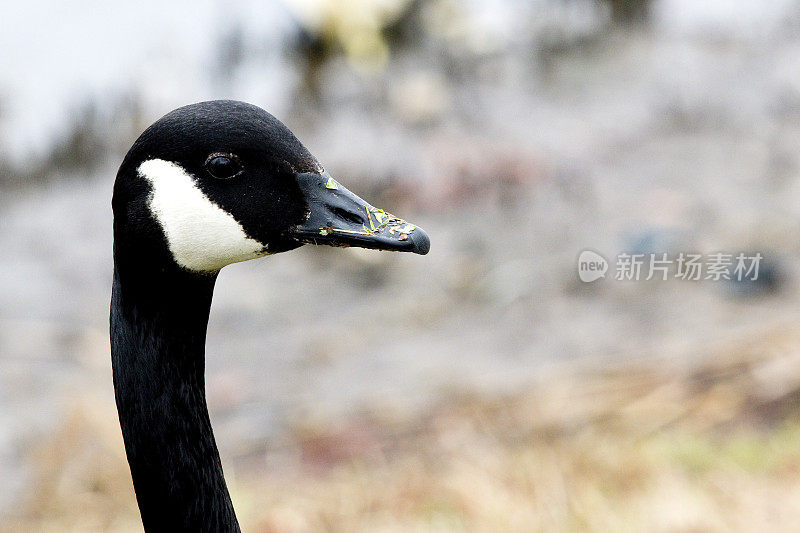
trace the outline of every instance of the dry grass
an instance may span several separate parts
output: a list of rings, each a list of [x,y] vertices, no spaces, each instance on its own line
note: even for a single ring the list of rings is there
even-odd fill
[[[504,397],[484,397],[455,394],[421,416],[388,418],[385,413],[368,413],[343,422],[302,426],[255,458],[236,460],[228,466],[229,481],[243,528],[248,531],[746,531],[794,531],[800,508],[800,333],[780,329],[749,341],[708,350],[699,363],[681,367],[662,360],[631,363],[604,370],[574,368],[524,392]],[[140,528],[113,410],[82,408],[46,443],[31,453],[37,467],[28,500],[4,524],[12,531],[126,531]]]

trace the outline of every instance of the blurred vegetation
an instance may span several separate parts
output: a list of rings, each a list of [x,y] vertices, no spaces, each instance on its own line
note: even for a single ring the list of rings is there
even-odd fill
[[[141,102],[135,97],[116,97],[100,104],[93,100],[86,100],[74,107],[70,114],[71,118],[64,129],[53,140],[48,151],[40,155],[31,154],[21,160],[13,160],[0,152],[0,186],[17,189],[45,184],[55,179],[91,178],[99,169],[107,167],[110,160],[115,160],[124,153],[144,127]]]
[[[339,59],[361,76],[368,86],[387,74],[386,69],[392,56],[414,51],[421,52],[439,64],[437,68],[457,82],[464,82],[475,73],[468,56],[481,57],[480,50],[470,50],[468,30],[462,9],[452,0],[394,0],[385,2],[322,3],[313,18],[297,16],[293,39],[288,40],[283,53],[296,62],[301,73],[293,112],[301,117],[315,117],[315,109],[324,106],[328,64]],[[144,126],[143,103],[136,94],[77,101],[71,113],[72,119],[53,140],[49,152],[31,156],[22,161],[12,160],[0,151],[0,185],[18,187],[50,181],[58,173],[68,176],[86,175],[108,160],[109,156],[119,154]],[[247,58],[258,57],[259,51],[248,45],[242,26],[234,24],[216,36],[216,55],[210,68],[212,83],[224,89]],[[533,42],[537,60],[546,68],[556,55],[571,47],[592,42],[605,33],[564,33],[551,25],[544,28],[540,35],[532,34],[521,40]],[[582,0],[577,2],[562,2],[566,11],[573,4],[580,4],[597,11],[597,17],[602,19],[600,2],[607,4],[613,22],[624,26],[645,22],[649,17],[650,0]],[[425,97],[434,101],[438,98],[435,88],[427,87]]]
[[[698,354],[703,363],[685,366],[665,359],[597,366],[584,364],[566,366],[530,390],[497,396],[457,390],[413,416],[385,409],[368,409],[347,419],[300,421],[282,440],[270,442],[266,450],[245,451],[227,465],[229,483],[244,531],[273,532],[344,531],[755,531],[768,522],[772,531],[791,531],[796,524],[800,483],[800,336],[794,328],[780,328],[710,348]],[[26,502],[0,528],[9,531],[136,531],[140,526],[113,408],[86,398],[35,453],[36,473]]]

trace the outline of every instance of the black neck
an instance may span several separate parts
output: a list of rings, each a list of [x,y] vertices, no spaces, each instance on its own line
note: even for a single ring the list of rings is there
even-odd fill
[[[110,319],[111,327],[111,348],[115,393],[124,442],[143,523],[147,531],[240,531],[223,475],[206,405],[204,378],[206,330],[216,275],[194,275],[173,267],[138,270],[121,268],[116,257]]]

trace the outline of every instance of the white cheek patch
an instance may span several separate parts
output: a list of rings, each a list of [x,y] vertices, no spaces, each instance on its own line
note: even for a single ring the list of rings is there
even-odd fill
[[[226,265],[262,256],[268,253],[265,245],[247,235],[239,222],[232,216],[213,202],[199,189],[191,175],[177,164],[159,159],[144,161],[138,168],[139,175],[151,182],[152,190],[149,201],[150,211],[162,228],[174,259],[182,267],[193,271],[210,272],[217,271]]]

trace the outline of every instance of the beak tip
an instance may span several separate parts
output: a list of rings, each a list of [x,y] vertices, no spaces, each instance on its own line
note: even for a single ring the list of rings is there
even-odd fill
[[[410,238],[413,244],[412,252],[421,255],[425,255],[429,252],[430,248],[430,239],[428,235],[425,231],[418,227],[417,227],[413,234]]]

